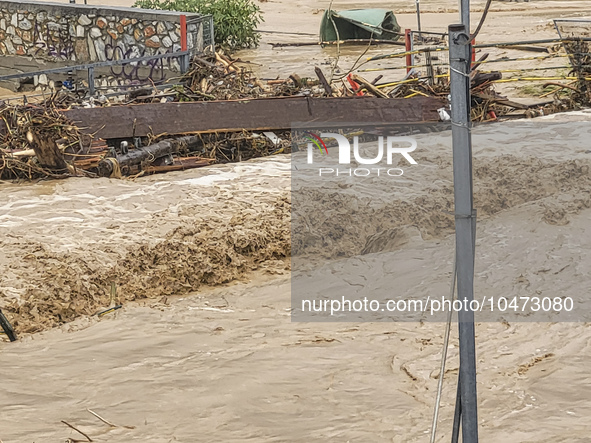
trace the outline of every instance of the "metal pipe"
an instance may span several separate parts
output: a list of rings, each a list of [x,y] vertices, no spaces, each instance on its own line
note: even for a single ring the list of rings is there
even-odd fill
[[[583,38],[552,39],[527,41],[507,42],[500,43],[482,44],[475,45],[474,48],[480,49],[481,48],[511,46],[528,44],[543,43],[560,43],[581,41],[586,42],[591,42],[591,38]],[[366,61],[373,61],[391,58],[402,57],[407,55],[406,51],[396,53],[380,55],[368,58]],[[448,51],[448,47],[438,46],[437,47],[421,48],[411,53],[420,53],[428,51]],[[551,55],[547,58],[559,57],[562,55]],[[585,55],[588,53],[576,53],[581,55]]]
[[[570,38],[557,38],[534,40],[530,40],[511,42],[504,42],[484,44],[480,44],[473,46],[476,48],[480,48],[501,47],[505,46],[526,45],[533,44],[556,43],[572,42],[581,41],[591,41],[591,38],[587,37],[576,38],[575,36]]]
[[[468,33],[470,32],[470,0],[460,0],[460,18],[461,22],[465,27]]]
[[[452,429],[452,434],[451,443],[458,443],[459,441],[460,425],[462,412],[461,407],[460,379],[458,376],[458,383],[457,388],[456,401],[454,415]]]
[[[444,334],[444,339],[438,384],[431,431],[430,443],[435,443],[436,437],[437,425],[439,414],[443,385],[449,342],[453,314],[453,310],[451,308],[448,313],[445,331]],[[452,280],[451,284],[449,301],[453,304],[455,296],[457,269],[457,261],[454,253],[453,264]]]
[[[462,301],[463,309],[458,312],[460,351],[460,361],[459,382],[460,386],[462,439],[463,443],[478,443],[478,430],[474,312],[470,309],[474,296],[474,226],[471,129],[470,106],[470,77],[471,47],[468,43],[470,39],[468,28],[465,24],[449,26],[450,60],[450,78],[452,125],[454,188],[457,270],[457,286],[458,300]]]
[[[418,31],[419,35],[419,39],[422,41],[421,22],[420,2],[420,0],[416,0],[416,5],[417,19]]]

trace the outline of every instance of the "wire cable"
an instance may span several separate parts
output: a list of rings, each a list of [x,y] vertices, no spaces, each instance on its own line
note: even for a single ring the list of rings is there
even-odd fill
[[[481,30],[482,26],[483,26],[489,11],[490,7],[492,3],[492,0],[487,0],[487,3],[484,9],[484,11],[480,21],[475,31],[471,36],[469,42],[470,43],[472,43],[475,39]]]
[[[449,309],[445,332],[444,333],[444,341],[441,361],[437,392],[432,425],[430,443],[435,443],[436,433],[440,407],[440,403],[442,395],[443,383],[444,376],[451,328],[453,310]],[[456,255],[454,251],[452,284],[450,290],[450,300],[453,305],[455,297],[455,293],[457,273],[457,264]]]

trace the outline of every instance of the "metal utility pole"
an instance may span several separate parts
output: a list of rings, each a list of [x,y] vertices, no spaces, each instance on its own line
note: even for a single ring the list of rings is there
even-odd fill
[[[471,302],[474,298],[474,272],[475,212],[473,206],[471,124],[470,109],[470,82],[471,50],[469,29],[465,24],[449,25],[449,38],[453,156],[457,275],[457,288],[458,300],[462,301],[463,309],[458,314],[460,349],[459,393],[458,398],[461,404],[456,404],[457,417],[461,415],[462,443],[478,443],[478,433],[474,312],[471,308]]]
[[[421,17],[420,6],[420,0],[416,0],[416,4],[417,20],[418,27],[419,39],[422,41]]]
[[[471,29],[470,25],[470,0],[459,0],[459,5],[460,19],[461,23],[465,26],[469,34]]]

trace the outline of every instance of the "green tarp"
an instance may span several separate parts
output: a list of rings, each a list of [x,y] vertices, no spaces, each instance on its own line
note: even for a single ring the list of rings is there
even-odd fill
[[[337,39],[344,40],[372,39],[379,40],[398,40],[400,37],[399,33],[401,29],[397,22],[393,12],[385,9],[356,9],[342,11],[326,10],[323,16],[320,29],[320,38],[322,42],[336,41]]]

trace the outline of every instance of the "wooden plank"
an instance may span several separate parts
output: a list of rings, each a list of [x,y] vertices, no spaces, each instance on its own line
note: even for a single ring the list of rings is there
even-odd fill
[[[64,111],[67,117],[85,132],[104,139],[123,138],[152,134],[179,134],[203,132],[225,132],[247,130],[269,130],[290,129],[293,123],[305,123],[312,127],[318,121],[320,127],[330,123],[336,127],[339,123],[372,124],[415,123],[427,121],[439,121],[437,110],[445,105],[445,101],[437,98],[419,97],[407,100],[401,99],[381,99],[373,97],[348,97],[326,98],[289,97],[282,98],[224,101],[145,104],[96,108],[83,108]]]
[[[146,167],[145,170],[148,173],[159,173],[184,170],[208,166],[215,162],[215,160],[206,158],[198,157],[178,157],[174,159],[174,163],[170,165],[155,166],[153,165]]]
[[[515,108],[516,109],[527,109],[530,107],[527,105],[516,102],[510,100],[505,98],[497,97],[483,93],[478,93],[474,92],[471,94],[475,97],[480,98],[484,100],[500,104],[501,105]]]
[[[353,81],[357,82],[363,86],[376,97],[384,98],[388,99],[388,95],[378,89],[370,82],[358,75],[353,74],[351,77]]]
[[[541,52],[548,53],[549,51],[547,47],[540,46],[524,45],[507,45],[509,46],[504,46],[504,48],[511,49],[527,51],[532,52]]]

